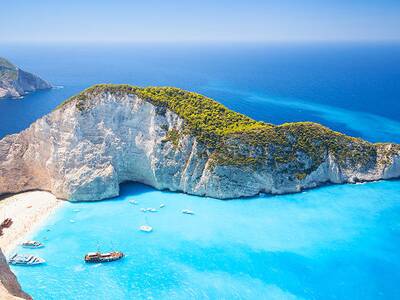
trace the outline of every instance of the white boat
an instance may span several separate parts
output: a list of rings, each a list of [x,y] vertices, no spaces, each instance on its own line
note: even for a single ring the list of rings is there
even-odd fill
[[[25,254],[22,255],[16,254],[9,259],[9,264],[16,265],[36,265],[45,263],[45,260],[39,257],[33,255]]]
[[[164,208],[165,206],[165,204],[160,204],[160,208]]]
[[[137,205],[139,203],[135,200],[129,200],[128,202],[133,205]]]
[[[139,227],[140,231],[147,232],[151,232],[153,229],[151,226],[147,225],[143,225]]]
[[[188,209],[184,209],[183,211],[182,209],[182,213],[185,214],[194,215],[194,212]]]
[[[37,241],[27,241],[21,244],[23,245],[20,245],[24,248],[35,249],[39,248],[43,248],[44,246],[45,245]]]
[[[144,212],[158,212],[158,210],[154,208],[141,208],[141,211]]]

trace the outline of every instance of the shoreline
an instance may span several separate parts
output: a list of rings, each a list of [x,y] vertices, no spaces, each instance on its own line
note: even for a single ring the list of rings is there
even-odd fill
[[[49,216],[55,213],[65,202],[65,201],[57,199],[53,194],[43,191],[31,191],[13,195],[0,200],[0,223],[6,218],[12,218],[13,223],[10,227],[3,230],[3,234],[0,238],[0,247],[6,256],[10,255],[11,252],[31,234],[37,230],[45,223]]]

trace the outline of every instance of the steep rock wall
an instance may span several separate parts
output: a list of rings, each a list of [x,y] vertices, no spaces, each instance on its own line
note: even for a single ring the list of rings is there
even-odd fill
[[[46,81],[35,75],[20,69],[5,59],[0,57],[0,98],[12,97],[17,98],[27,93],[36,91],[37,90],[48,89],[52,86]]]
[[[33,299],[29,295],[23,292],[19,284],[15,275],[13,274],[8,265],[5,257],[0,248],[0,299],[5,300],[12,300],[29,299]]]
[[[356,164],[341,160],[328,148],[322,150],[317,162],[308,154],[299,150],[295,152],[295,157],[292,162],[277,163],[270,146],[254,146],[232,137],[226,141],[234,145],[241,155],[258,159],[257,164],[224,163],[216,159],[214,150],[206,147],[196,136],[185,130],[185,120],[169,109],[159,107],[136,95],[116,92],[105,92],[90,96],[85,103],[85,109],[74,100],[35,122],[27,129],[18,134],[8,136],[0,141],[0,194],[21,192],[27,190],[38,189],[50,191],[57,197],[72,200],[97,200],[117,196],[119,192],[119,183],[126,181],[134,181],[143,183],[157,188],[224,199],[255,195],[261,192],[276,194],[297,192],[303,189],[315,187],[325,182],[340,183],[396,178],[400,176],[400,147],[393,144],[366,145],[375,151],[371,156]],[[347,147],[357,155],[358,142],[351,142]],[[305,169],[311,170],[307,173],[302,173]],[[288,140],[294,139],[288,134]]]

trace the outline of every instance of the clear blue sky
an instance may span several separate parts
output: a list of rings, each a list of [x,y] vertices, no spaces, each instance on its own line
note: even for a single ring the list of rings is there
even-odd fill
[[[400,0],[249,0],[140,0],[7,0],[0,2],[0,42],[21,41],[49,42],[56,41],[208,41],[260,41],[347,40],[400,40]]]

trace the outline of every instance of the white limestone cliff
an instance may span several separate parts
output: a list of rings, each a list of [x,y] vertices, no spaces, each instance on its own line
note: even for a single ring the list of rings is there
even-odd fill
[[[119,184],[126,181],[140,182],[158,188],[223,199],[251,196],[261,193],[281,194],[301,191],[302,189],[315,187],[327,182],[338,183],[367,181],[400,177],[400,148],[393,144],[376,144],[376,155],[356,166],[341,162],[328,148],[321,163],[308,174],[295,177],[297,171],[289,164],[271,164],[270,159],[271,153],[266,150],[265,163],[259,163],[255,166],[249,165],[221,164],[214,162],[212,149],[208,149],[193,135],[187,132],[180,135],[177,143],[166,138],[171,129],[184,133],[185,120],[172,110],[166,109],[161,112],[158,106],[134,94],[114,92],[101,92],[88,97],[88,108],[82,109],[75,100],[68,102],[58,109],[36,121],[27,129],[18,134],[10,135],[0,141],[0,194],[13,193],[37,189],[51,191],[56,197],[71,200],[96,200],[113,197],[119,195]],[[306,166],[312,164],[312,158],[305,154],[298,152],[296,163]]]
[[[51,86],[48,82],[35,75],[20,69],[5,59],[0,57],[0,99],[9,97],[16,98],[20,97],[30,92],[33,92],[37,90],[49,89]]]

